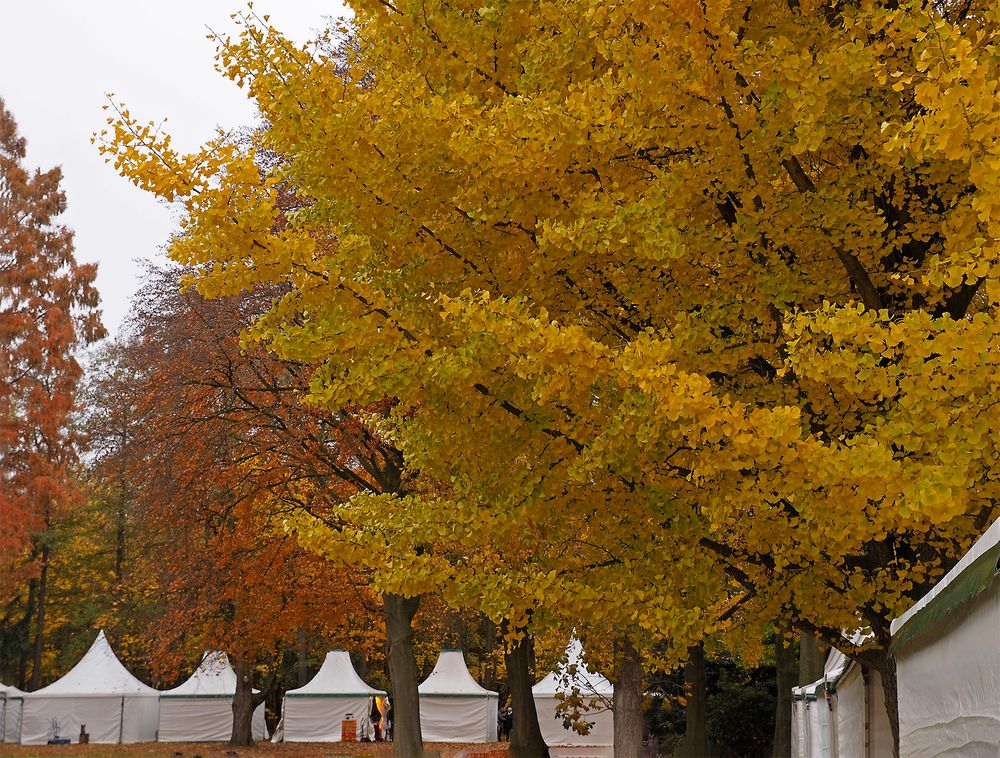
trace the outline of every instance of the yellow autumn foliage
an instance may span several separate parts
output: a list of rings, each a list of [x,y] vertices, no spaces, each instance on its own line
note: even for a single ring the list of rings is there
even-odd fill
[[[381,428],[405,453],[408,470],[441,486],[396,497],[360,495],[344,506],[344,530],[302,519],[288,526],[316,550],[377,566],[381,589],[406,593],[438,586],[494,615],[530,609],[674,640],[678,650],[716,629],[735,602],[760,619],[784,618],[827,639],[866,626],[884,651],[890,622],[996,514],[1000,271],[1000,11],[993,2],[861,2],[510,0],[490,3],[358,0],[348,38],[331,32],[314,48],[297,48],[264,22],[242,17],[240,34],[220,45],[220,71],[247,89],[267,121],[252,149],[218,140],[194,156],[181,156],[124,111],[101,141],[105,154],[138,185],[183,204],[186,219],[170,255],[198,269],[194,284],[208,296],[276,282],[287,292],[248,335],[283,356],[317,364],[308,402],[331,408],[397,398]],[[276,208],[279,187],[295,187],[302,206],[286,219]]]

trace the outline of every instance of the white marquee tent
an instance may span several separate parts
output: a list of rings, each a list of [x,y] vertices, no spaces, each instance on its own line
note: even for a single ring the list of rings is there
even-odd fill
[[[35,692],[21,694],[12,699],[21,701],[22,714],[14,741],[23,744],[43,744],[53,737],[54,726],[58,726],[59,736],[77,742],[82,723],[93,743],[131,743],[155,740],[159,692],[136,679],[121,663],[111,648],[102,629],[89,650],[69,672],[57,681]]]
[[[892,740],[879,674],[871,670],[866,683],[860,666],[837,650],[831,650],[824,667],[824,676],[812,684],[793,688],[792,737],[792,758],[878,758],[892,754]]]
[[[230,740],[233,722],[232,702],[236,690],[237,678],[225,652],[215,651],[205,653],[199,666],[188,680],[177,687],[160,693],[159,717],[157,740],[161,742],[201,742]],[[254,711],[252,719],[252,733],[255,740],[266,739],[264,706],[262,702]]]
[[[486,690],[474,680],[468,670],[462,650],[444,649],[441,653],[432,673],[418,686],[421,730],[423,739],[428,742],[495,742],[497,737],[498,693]]]
[[[541,731],[546,744],[551,747],[572,746],[613,746],[614,740],[613,713],[608,706],[613,696],[614,689],[612,683],[602,675],[588,671],[583,659],[582,644],[575,637],[570,643],[566,652],[566,661],[532,687],[532,691]],[[559,693],[571,694],[575,691],[592,707],[584,713],[584,719],[593,724],[589,733],[584,735],[564,726],[562,717],[556,713],[560,702]]]
[[[342,722],[350,717],[361,723],[368,716],[371,696],[385,697],[387,692],[370,687],[360,678],[351,662],[349,652],[342,650],[333,650],[328,652],[322,666],[315,676],[304,686],[286,692],[283,703],[282,718],[277,731],[285,741],[340,742]]]
[[[892,623],[893,649],[897,665],[900,755],[915,758],[935,756],[994,758],[1000,754],[1000,657],[997,653],[1000,622],[1000,521],[996,522],[928,594]],[[828,659],[824,678],[810,685],[793,689],[793,758],[875,758],[892,754],[892,738],[885,709],[880,677],[872,670],[866,683],[860,667],[835,650]]]
[[[930,756],[961,756],[965,758],[996,758],[1000,753],[1000,559],[1000,523],[998,519],[927,595],[892,623],[893,645],[897,663],[900,729],[900,755],[915,758]]]

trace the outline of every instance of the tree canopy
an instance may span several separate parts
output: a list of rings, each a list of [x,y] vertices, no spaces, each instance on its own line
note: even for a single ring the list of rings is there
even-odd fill
[[[519,597],[521,610],[539,606],[655,632],[685,650],[737,605],[758,619],[783,618],[877,665],[892,690],[888,622],[933,581],[994,515],[997,495],[997,285],[1000,157],[995,39],[999,11],[987,2],[619,2],[388,3],[356,2],[350,43],[297,48],[264,21],[245,16],[241,35],[220,45],[220,70],[250,91],[267,123],[256,150],[222,138],[187,156],[124,108],[113,117],[102,148],[123,174],[187,211],[170,255],[197,271],[190,280],[207,296],[231,295],[262,284],[286,288],[246,337],[285,358],[315,365],[306,402],[329,410],[393,399],[392,412],[373,422],[404,454],[407,471],[437,485],[389,495],[361,492],[344,504],[354,543],[385,548],[377,586],[394,592],[417,593],[427,578],[449,572],[479,597]],[[485,574],[476,563],[494,546],[520,543],[541,557],[530,572]],[[288,524],[314,549],[342,536],[303,515]],[[302,205],[279,224],[281,187],[294,186]],[[862,648],[851,648],[841,633],[859,628],[872,632]],[[259,150],[282,155],[282,162],[261,173]],[[435,548],[457,546],[471,572]]]
[[[26,141],[18,134],[15,120],[0,99],[0,603],[8,604],[25,594],[25,612],[12,632],[26,639],[28,626],[44,630],[47,601],[47,584],[52,530],[80,499],[80,490],[72,474],[81,443],[70,423],[82,371],[75,353],[104,335],[94,282],[96,266],[75,261],[72,231],[58,222],[66,204],[60,168],[32,171],[25,165]],[[37,644],[33,652],[33,682],[37,685],[43,650]]]

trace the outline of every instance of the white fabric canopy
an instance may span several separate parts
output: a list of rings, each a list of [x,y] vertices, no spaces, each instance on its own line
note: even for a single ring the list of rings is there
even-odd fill
[[[136,679],[120,662],[108,643],[102,629],[89,650],[69,672],[57,681],[37,691],[18,695],[22,709],[17,741],[23,744],[43,744],[53,737],[54,729],[58,727],[59,736],[78,742],[81,725],[85,725],[92,743],[130,743],[155,740],[159,692]]]
[[[287,691],[283,702],[282,719],[278,729],[285,741],[340,742],[342,734],[342,721],[353,718],[359,725],[370,713],[370,697],[385,697],[385,691],[372,688],[360,678],[351,662],[349,652],[342,650],[334,650],[328,652],[320,669],[312,679],[302,687]],[[362,732],[359,728],[357,732],[359,740]]]
[[[200,664],[190,678],[177,687],[160,693],[159,719],[157,737],[159,742],[201,742],[230,740],[233,723],[232,701],[236,691],[237,677],[224,651],[205,652]],[[255,740],[266,739],[264,706],[262,702],[254,711],[252,719],[252,733]]]
[[[533,686],[532,691],[542,736],[548,746],[607,746],[614,745],[613,713],[608,704],[613,697],[614,689],[612,683],[599,673],[590,672],[584,663],[582,644],[574,637],[567,648],[564,662]],[[571,694],[575,689],[590,707],[583,715],[584,720],[593,723],[590,732],[585,736],[564,726],[563,718],[556,712],[561,702],[560,693]]]
[[[929,593],[891,624],[895,642],[901,642],[896,650],[900,727],[900,754],[909,757],[950,756],[968,758],[996,758],[1000,753],[1000,581],[996,574],[996,547],[1000,542],[1000,523],[998,519],[952,570],[948,572]],[[904,642],[901,630],[913,619],[925,622],[921,632]],[[933,610],[934,602],[948,602],[948,609],[940,610],[930,621],[916,617]],[[944,593],[958,593],[950,600]]]
[[[484,689],[473,679],[467,668],[462,650],[442,650],[432,673],[418,686],[421,730],[425,742],[495,742],[497,737],[498,693]]]

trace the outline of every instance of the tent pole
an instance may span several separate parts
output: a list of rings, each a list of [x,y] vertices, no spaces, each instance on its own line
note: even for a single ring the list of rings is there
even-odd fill
[[[864,717],[864,754],[865,758],[872,758],[871,731],[871,712],[870,671],[865,665],[861,669],[863,681]]]

